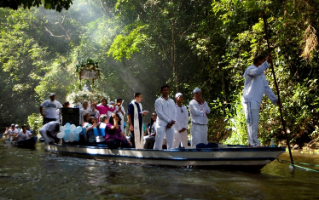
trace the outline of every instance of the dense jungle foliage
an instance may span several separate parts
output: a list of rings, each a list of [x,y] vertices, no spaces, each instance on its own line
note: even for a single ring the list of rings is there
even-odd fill
[[[284,115],[291,141],[300,144],[318,138],[319,100],[318,80],[319,76],[318,57],[318,0],[266,0],[262,1],[250,0],[243,1],[235,0],[191,0],[187,1],[167,0],[162,1],[154,0],[75,0],[69,9],[58,12],[54,10],[47,10],[40,6],[27,9],[21,7],[17,10],[0,7],[0,124],[6,125],[12,122],[25,123],[29,115],[38,112],[38,107],[43,100],[47,99],[50,92],[56,92],[58,101],[63,102],[66,96],[84,85],[85,81],[80,82],[74,66],[80,61],[91,58],[99,62],[102,74],[96,85],[96,90],[106,93],[113,99],[121,97],[125,100],[125,107],[132,98],[133,92],[139,91],[144,94],[143,104],[146,110],[154,111],[154,103],[162,84],[167,83],[172,86],[172,94],[178,91],[184,93],[185,105],[192,98],[191,91],[196,87],[201,87],[206,101],[210,103],[213,112],[209,115],[209,136],[211,141],[225,141],[233,144],[238,143],[247,144],[245,121],[241,105],[241,96],[243,88],[243,72],[252,62],[254,56],[268,52],[263,19],[266,19],[270,36],[269,40],[274,60],[275,69],[284,110]],[[262,143],[267,144],[273,137],[280,141],[284,139],[278,108],[265,97],[261,105],[259,133]],[[274,80],[270,70],[265,72],[270,86],[276,94]],[[146,117],[145,124],[149,121]]]

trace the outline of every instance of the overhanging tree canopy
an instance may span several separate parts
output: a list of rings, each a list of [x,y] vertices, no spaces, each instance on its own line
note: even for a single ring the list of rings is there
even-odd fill
[[[0,2],[0,7],[5,7],[17,10],[19,6],[23,6],[23,8],[25,8],[38,7],[43,4],[45,9],[52,9],[61,12],[61,11],[64,7],[67,11],[72,3],[72,0],[13,0],[3,0],[1,1]]]

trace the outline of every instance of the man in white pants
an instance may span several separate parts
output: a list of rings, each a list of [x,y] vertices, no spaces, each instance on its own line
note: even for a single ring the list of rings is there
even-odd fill
[[[39,131],[41,135],[44,139],[45,140],[45,144],[54,144],[56,141],[56,143],[60,140],[55,136],[59,133],[60,127],[60,126],[59,122],[53,121],[51,121],[42,126],[40,130]]]
[[[171,149],[173,148],[174,138],[174,130],[173,126],[175,123],[176,115],[175,108],[175,104],[173,100],[169,98],[170,89],[168,85],[165,85],[161,87],[161,92],[162,96],[158,98],[155,102],[155,109],[157,114],[157,118],[156,135],[154,147],[155,150],[161,150],[162,148],[163,140],[165,135],[166,135],[167,145],[167,149]]]
[[[268,63],[272,61],[272,57],[273,56],[269,55],[266,62],[264,56],[259,56],[255,57],[253,61],[253,65],[250,65],[246,70],[243,76],[245,79],[243,97],[242,102],[243,100],[243,106],[245,113],[246,119],[249,144],[252,147],[256,147],[260,146],[258,138],[259,114],[260,106],[264,93],[266,94],[273,104],[281,106],[281,104],[269,86],[265,76],[263,72],[270,67]]]
[[[203,100],[201,90],[202,89],[196,88],[193,91],[193,100],[191,100],[189,104],[189,108],[191,119],[191,146],[196,147],[197,144],[202,143],[207,144],[208,142],[207,138],[208,128],[207,126],[208,122],[207,114],[209,114],[211,110],[208,105],[206,101]]]
[[[178,148],[181,141],[182,144],[182,147],[187,147],[188,145],[187,131],[187,127],[189,119],[188,112],[186,106],[182,105],[183,100],[183,96],[182,93],[178,93],[175,95],[176,103],[175,107],[176,117],[176,121],[174,125],[175,132],[174,147],[174,148]]]

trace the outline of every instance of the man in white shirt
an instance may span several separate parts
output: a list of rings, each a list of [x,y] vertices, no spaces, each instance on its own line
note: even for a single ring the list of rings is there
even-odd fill
[[[161,87],[161,91],[162,97],[159,97],[155,102],[155,109],[157,114],[156,135],[154,147],[155,150],[161,150],[162,148],[163,140],[165,135],[166,135],[167,145],[167,149],[171,149],[175,147],[173,146],[174,140],[174,129],[173,125],[175,124],[176,115],[175,108],[175,104],[173,100],[169,98],[170,90],[169,85],[165,85]]]
[[[188,112],[186,106],[182,105],[183,100],[183,96],[182,93],[178,93],[175,95],[176,103],[175,109],[176,115],[176,121],[174,125],[175,132],[174,147],[174,148],[178,148],[181,141],[182,144],[182,147],[187,147],[188,145],[187,131],[187,127],[189,119],[188,116]]]
[[[40,130],[39,131],[43,138],[44,138],[45,142],[45,144],[53,144],[55,142],[57,143],[59,140],[56,136],[58,132],[59,133],[60,126],[59,122],[53,121],[51,121],[42,126]]]
[[[120,124],[122,132],[125,133],[124,126],[124,119],[125,111],[123,105],[122,107],[123,101],[122,99],[117,99],[116,105],[115,108],[116,108],[114,112],[120,116],[121,122],[121,126]]]
[[[250,146],[255,147],[260,146],[258,138],[259,114],[260,106],[264,93],[266,94],[273,104],[281,106],[281,104],[269,86],[265,76],[263,72],[270,67],[268,63],[272,61],[272,57],[273,56],[269,55],[266,62],[264,56],[258,56],[254,58],[253,62],[254,64],[249,66],[246,70],[243,76],[245,79],[243,96],[242,100],[246,118],[249,144]]]
[[[18,130],[17,128],[16,130],[15,124],[11,124],[11,128],[9,128],[8,132],[7,130],[7,134],[9,137],[10,141],[12,141],[12,139],[16,137],[19,131]]]
[[[58,118],[57,113],[57,109],[62,108],[62,106],[60,102],[55,100],[56,96],[54,93],[51,93],[50,95],[50,99],[44,101],[40,106],[40,113],[43,117],[43,125],[51,121],[56,121]],[[44,111],[43,113],[43,109],[44,107]]]
[[[27,130],[27,126],[25,124],[24,126],[23,124],[22,129],[17,135],[15,139],[20,141],[22,140],[26,140],[31,138],[32,137],[32,133],[31,135],[30,131]]]
[[[197,144],[202,143],[207,144],[208,142],[207,138],[208,128],[207,126],[208,122],[207,114],[209,114],[211,110],[208,105],[206,101],[203,100],[202,95],[201,89],[197,88],[196,87],[193,91],[193,100],[191,100],[189,104],[189,108],[191,119],[191,146],[196,147]]]

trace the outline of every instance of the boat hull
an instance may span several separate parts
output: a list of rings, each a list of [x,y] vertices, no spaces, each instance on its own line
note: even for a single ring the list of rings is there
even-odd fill
[[[10,143],[10,140],[5,140],[6,143],[21,148],[35,148],[36,143],[37,141],[37,137],[33,137],[31,138],[26,140],[18,141],[11,141]]]
[[[46,145],[46,151],[59,152],[59,153],[86,156],[113,161],[120,162],[137,163],[141,164],[156,165],[183,166],[248,166],[260,168],[277,158],[285,151],[285,148],[280,147],[272,148],[267,147],[257,148],[251,148],[239,146],[240,147],[227,147],[229,146],[207,149],[183,149],[161,150],[128,149],[111,149],[101,146],[62,145]]]

